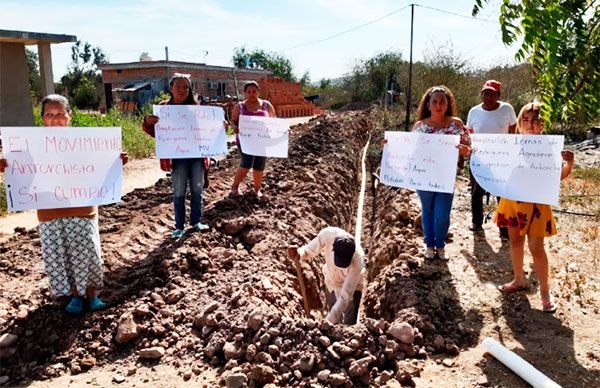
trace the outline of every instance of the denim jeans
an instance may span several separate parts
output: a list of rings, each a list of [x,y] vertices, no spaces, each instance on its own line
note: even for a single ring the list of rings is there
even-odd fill
[[[421,217],[425,243],[427,247],[434,248],[444,248],[445,244],[445,240],[447,236],[450,223],[450,214],[452,206],[453,194],[416,190],[421,201],[422,217]]]
[[[204,183],[204,175],[205,167],[203,158],[193,158],[191,159],[172,159],[172,167],[173,200],[175,216],[175,228],[180,230],[184,229],[186,218],[185,198],[188,180],[191,192],[190,213],[190,225],[194,225],[200,222],[200,218],[202,213],[202,195]]]

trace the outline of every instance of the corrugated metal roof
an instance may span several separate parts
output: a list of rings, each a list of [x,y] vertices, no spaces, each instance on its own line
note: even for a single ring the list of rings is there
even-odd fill
[[[128,84],[121,88],[115,88],[111,90],[119,92],[123,91],[130,92],[136,91],[142,89],[147,86],[152,84],[152,81],[143,81],[145,82],[132,83]]]
[[[260,74],[271,75],[274,73],[270,70],[246,69],[242,69],[224,66],[209,65],[202,63],[194,63],[174,61],[157,60],[159,61],[128,62],[130,63],[119,63],[99,64],[98,67],[102,70],[119,70],[130,69],[153,68],[159,67],[170,68],[183,68],[190,69],[213,70],[231,71],[233,69],[237,75],[245,73],[252,74]]]

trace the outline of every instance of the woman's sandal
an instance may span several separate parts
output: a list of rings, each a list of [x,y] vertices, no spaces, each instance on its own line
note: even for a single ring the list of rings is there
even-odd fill
[[[83,312],[84,300],[81,296],[73,296],[70,302],[66,307],[66,311],[71,314],[78,315],[82,313]]]
[[[542,303],[543,311],[547,313],[554,313],[557,309],[556,305],[553,300],[549,300],[547,301],[542,301]]]
[[[261,190],[256,191],[256,190],[252,191],[248,191],[247,194],[248,196],[255,197],[259,199],[261,199],[264,195]]]
[[[90,312],[93,312],[106,308],[106,304],[100,299],[98,297],[94,297],[89,300],[89,308]]]
[[[503,293],[510,293],[520,291],[525,289],[525,285],[518,285],[512,282],[508,283],[507,283],[497,286],[498,290]]]

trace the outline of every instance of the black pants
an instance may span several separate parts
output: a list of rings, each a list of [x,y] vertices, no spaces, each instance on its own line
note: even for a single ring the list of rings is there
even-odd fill
[[[486,192],[476,181],[474,177],[471,172],[470,176],[471,186],[471,202],[472,218],[472,222],[473,226],[481,227],[483,224],[483,197],[485,196]]]
[[[352,300],[342,315],[341,323],[353,325],[357,322],[358,313],[360,305],[360,301],[362,296],[362,291],[355,291]],[[334,292],[326,292],[326,300],[329,312],[336,302],[336,298]]]
[[[486,194],[486,192],[476,181],[473,175],[470,173],[471,187],[471,199],[472,221],[473,226],[480,227],[483,225],[483,198]],[[504,227],[499,227],[501,235],[508,237],[508,228]],[[501,197],[496,197],[498,204],[500,201]]]

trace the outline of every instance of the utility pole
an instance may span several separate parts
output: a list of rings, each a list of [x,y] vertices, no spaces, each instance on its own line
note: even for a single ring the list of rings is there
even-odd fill
[[[409,131],[410,114],[411,102],[412,80],[412,67],[413,59],[412,61],[413,47],[413,33],[414,11],[414,5],[416,4],[411,4],[411,22],[410,45],[409,72],[408,87],[408,91],[407,95],[406,108],[405,131]]]
[[[238,85],[236,76],[235,71],[235,64],[233,68],[232,66],[232,75],[234,83],[235,93],[236,91],[236,97],[239,102],[239,96]]]
[[[385,86],[383,92],[383,103],[384,111],[387,111],[388,101],[388,87],[390,75],[386,75],[385,80]]]

